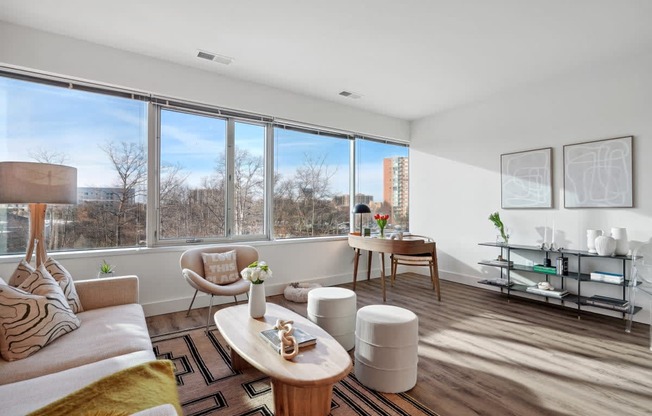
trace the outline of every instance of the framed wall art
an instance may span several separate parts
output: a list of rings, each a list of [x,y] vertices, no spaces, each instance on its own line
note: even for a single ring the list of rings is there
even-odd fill
[[[569,208],[622,207],[633,207],[633,179],[632,154],[633,136],[615,138],[568,145],[564,145],[564,207]]]
[[[552,208],[553,204],[552,197],[552,147],[511,153],[501,155],[501,205],[503,209],[516,208]]]

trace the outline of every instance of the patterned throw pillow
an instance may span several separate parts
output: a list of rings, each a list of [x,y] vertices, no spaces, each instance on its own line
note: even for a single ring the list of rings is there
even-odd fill
[[[84,311],[75,288],[72,276],[60,263],[50,257],[48,257],[44,264],[46,269],[59,285],[62,289],[71,308],[74,314]]]
[[[239,272],[237,269],[236,254],[235,250],[221,253],[202,253],[202,257],[204,264],[204,276],[206,280],[216,284],[228,284],[237,281],[240,277]]]
[[[7,362],[25,358],[35,353],[59,337],[79,328],[80,322],[70,308],[61,288],[50,274],[41,266],[17,288],[9,286],[0,286],[0,354]],[[31,293],[26,289],[31,288]]]
[[[8,283],[10,286],[17,287],[35,271],[34,267],[32,267],[29,263],[22,259],[19,264],[17,268],[9,279]]]

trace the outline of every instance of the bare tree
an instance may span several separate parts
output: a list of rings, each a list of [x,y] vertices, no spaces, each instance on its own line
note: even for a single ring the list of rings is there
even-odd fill
[[[67,154],[42,148],[43,147],[37,147],[36,149],[28,151],[28,155],[33,159],[38,162],[43,163],[60,164],[64,164],[69,158]]]
[[[136,222],[139,217],[132,215],[128,215],[130,210],[136,211],[139,208],[135,206],[136,198],[143,195],[146,188],[147,174],[147,160],[144,145],[137,143],[122,141],[116,145],[113,141],[99,147],[107,154],[118,176],[118,186],[120,190],[118,194],[118,206],[114,213],[115,246],[121,246],[123,243],[123,227],[127,224]]]

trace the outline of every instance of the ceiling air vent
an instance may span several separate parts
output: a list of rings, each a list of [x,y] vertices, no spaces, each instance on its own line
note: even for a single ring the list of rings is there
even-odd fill
[[[220,63],[226,65],[228,65],[232,63],[234,59],[230,57],[209,52],[200,50],[198,50],[197,53],[197,57],[199,58],[208,60]]]
[[[349,91],[342,91],[338,94],[344,97],[354,99],[358,99],[362,97],[362,95]]]

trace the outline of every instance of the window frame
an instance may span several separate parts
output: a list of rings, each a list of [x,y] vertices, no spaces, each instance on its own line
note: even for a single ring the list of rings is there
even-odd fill
[[[247,235],[233,235],[235,220],[235,181],[235,124],[239,122],[259,126],[265,128],[263,151],[267,153],[269,137],[270,123],[233,115],[226,116],[218,110],[212,111],[207,108],[200,108],[175,104],[156,102],[150,102],[149,107],[150,120],[149,139],[150,149],[154,150],[155,157],[150,159],[155,177],[152,182],[151,198],[148,196],[148,209],[152,207],[151,215],[157,220],[148,229],[148,246],[175,246],[193,244],[203,244],[259,241],[270,239],[270,230],[268,214],[270,202],[267,198],[267,189],[271,181],[267,171],[267,154],[265,154],[263,172],[264,177],[263,202],[263,233]],[[225,205],[225,236],[176,238],[161,238],[161,212],[160,189],[161,161],[161,114],[163,110],[173,111],[196,116],[209,117],[225,121],[226,126],[225,149],[224,147],[226,176]]]
[[[358,133],[259,114],[166,97],[140,90],[116,87],[107,84],[78,80],[68,77],[47,74],[0,65],[0,77],[6,77],[68,89],[72,89],[147,102],[147,168],[146,247],[180,246],[198,244],[264,241],[288,241],[292,238],[276,240],[274,226],[274,175],[276,139],[274,133],[276,127],[286,128],[334,138],[349,139],[349,201],[352,208],[357,189],[356,141],[367,140],[388,144],[409,147],[409,142],[366,135]],[[161,220],[160,199],[161,121],[160,110],[166,108],[186,113],[224,119],[227,123],[227,130],[225,154],[227,171],[226,212],[225,225],[227,230],[226,237],[189,239],[183,238],[160,239]],[[265,127],[264,144],[263,234],[233,236],[232,232],[234,223],[234,167],[235,145],[235,125],[237,121]],[[347,235],[297,237],[303,240],[314,239],[343,238]],[[123,250],[131,247],[100,247],[92,250]],[[354,222],[353,214],[350,214],[350,225]],[[66,250],[61,253],[73,252],[78,250]]]

